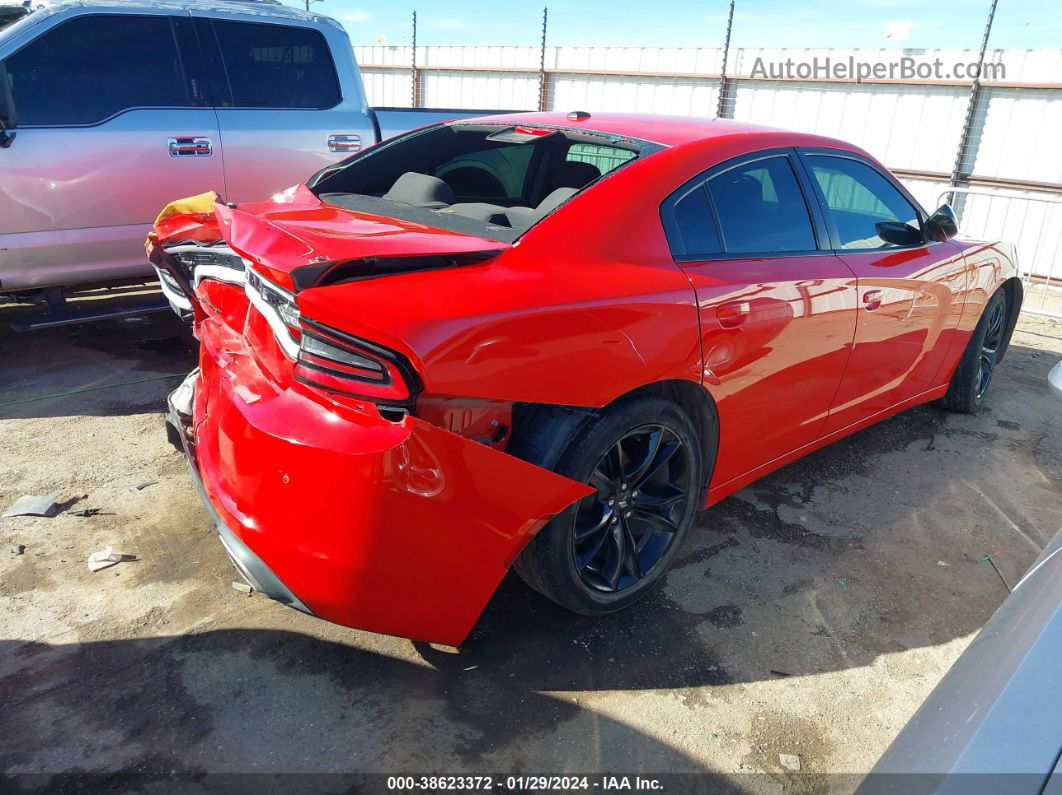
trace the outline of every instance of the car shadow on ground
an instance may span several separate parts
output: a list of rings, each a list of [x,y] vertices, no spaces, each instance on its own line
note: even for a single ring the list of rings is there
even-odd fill
[[[0,307],[0,418],[62,417],[67,416],[123,416],[162,408],[165,396],[196,364],[198,346],[189,324],[168,311],[124,319],[114,319],[57,328],[22,332],[12,331],[6,324],[18,314],[10,306]]]
[[[0,749],[0,770],[5,775],[29,775],[21,783],[63,789],[121,790],[131,783],[215,773],[380,773],[506,772],[494,753],[587,713],[571,702],[531,690],[517,678],[503,678],[486,686],[470,686],[468,677],[296,632],[234,629],[164,637],[55,645],[0,640],[2,668],[22,667],[22,674],[0,677],[0,698],[5,705],[0,721],[5,740]],[[591,735],[582,743],[551,744],[547,762],[509,770],[514,773],[555,774],[609,769],[595,745],[605,736],[611,749],[622,750],[613,771],[706,772],[686,754],[634,728],[602,715],[593,715]],[[59,771],[74,775],[73,779],[44,782],[31,775]],[[339,783],[325,778],[314,791],[331,791]],[[90,782],[77,776],[92,773]]]

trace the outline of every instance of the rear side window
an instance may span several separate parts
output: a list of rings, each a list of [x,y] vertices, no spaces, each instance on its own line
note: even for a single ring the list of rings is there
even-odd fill
[[[95,124],[123,111],[140,107],[177,107],[191,105],[180,64],[170,19],[162,16],[93,15],[74,18],[48,31],[6,59],[5,65],[18,124],[22,126],[62,126]]]
[[[721,251],[718,233],[709,203],[705,185],[701,184],[677,200],[673,208],[673,215],[676,233],[681,242],[681,253],[690,257],[708,257]]]
[[[849,158],[815,155],[809,155],[807,161],[830,209],[842,249],[850,250],[884,248],[891,245],[878,235],[875,224],[885,221],[899,222],[921,231],[919,214],[900,192],[880,173],[866,164]]]
[[[635,152],[615,147],[598,145],[575,143],[570,146],[566,155],[566,161],[587,163],[597,168],[600,174],[606,174],[636,156]]]
[[[325,39],[318,31],[287,26],[214,20],[213,26],[222,55],[228,85],[220,86],[223,106],[251,108],[281,108],[322,109],[332,107],[340,101],[340,89],[334,64]]]
[[[708,180],[707,186],[718,217],[724,251],[728,253],[798,252],[815,250],[817,246],[808,209],[789,158],[783,155],[758,160],[734,167]]]

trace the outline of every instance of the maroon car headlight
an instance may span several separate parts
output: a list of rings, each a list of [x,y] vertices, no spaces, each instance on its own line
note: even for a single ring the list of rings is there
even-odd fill
[[[343,396],[358,398],[385,405],[408,408],[412,407],[419,389],[419,379],[408,360],[394,351],[301,316],[300,320],[302,331],[299,341],[299,350],[294,370],[294,379],[305,385]]]

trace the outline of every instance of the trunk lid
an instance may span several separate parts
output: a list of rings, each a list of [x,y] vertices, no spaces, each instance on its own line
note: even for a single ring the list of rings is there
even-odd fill
[[[217,203],[214,208],[224,236],[233,250],[263,268],[267,277],[293,292],[319,285],[328,272],[351,263],[361,264],[362,275],[373,275],[373,265],[382,260],[402,260],[408,267],[380,268],[385,274],[430,267],[433,259],[440,264],[486,259],[508,248],[510,244],[437,228],[414,222],[323,204],[283,204],[271,202],[233,207]]]

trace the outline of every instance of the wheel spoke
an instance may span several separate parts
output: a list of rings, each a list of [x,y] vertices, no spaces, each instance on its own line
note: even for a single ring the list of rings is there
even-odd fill
[[[676,533],[679,527],[667,516],[660,512],[640,506],[635,506],[634,516],[656,528],[656,531],[662,531],[670,533]]]
[[[578,555],[576,560],[578,569],[581,571],[588,567],[598,555],[611,533],[607,531],[600,534],[589,550],[584,551],[581,555]]]
[[[577,528],[575,534],[575,539],[576,543],[581,543],[595,534],[607,528],[608,525],[615,513],[613,508],[605,506],[601,506],[601,517],[589,527]]]
[[[642,459],[623,480],[635,486],[642,481],[646,473],[653,464],[659,451],[663,439],[664,431],[663,427],[656,427],[646,434],[647,440],[646,450]]]
[[[601,471],[599,467],[594,469],[589,478],[589,485],[593,486],[601,495],[606,496],[612,491],[613,483],[610,477]]]
[[[674,486],[668,485],[665,490],[655,490],[651,493],[643,490],[635,500],[635,505],[644,508],[665,508],[674,504],[682,500],[687,496],[687,492]]]
[[[638,555],[639,549],[639,545],[635,540],[629,523],[625,518],[622,522],[623,533],[625,544],[625,567],[630,574],[637,580],[642,579],[642,573]]]
[[[622,532],[618,525],[614,525],[612,530],[604,535],[609,540],[605,564],[602,571],[602,575],[613,590],[617,589],[622,574],[624,560],[626,551]]]
[[[618,440],[613,446],[606,455],[606,459],[611,472],[609,476],[611,481],[617,485],[621,482],[622,478],[622,447],[621,449],[622,440]]]
[[[670,461],[679,450],[682,445],[676,441],[661,445],[655,457],[638,482],[632,485],[636,488],[643,484],[652,480]]]

